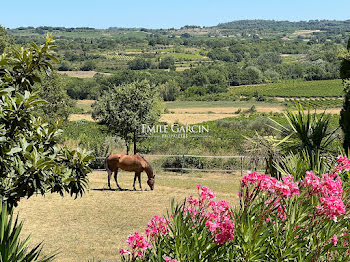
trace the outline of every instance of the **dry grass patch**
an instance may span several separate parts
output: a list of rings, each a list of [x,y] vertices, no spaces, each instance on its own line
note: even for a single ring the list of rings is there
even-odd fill
[[[58,73],[62,75],[66,75],[71,77],[84,78],[93,78],[95,74],[99,73],[100,74],[109,76],[113,74],[109,73],[104,73],[93,71],[57,71]]]
[[[311,34],[317,32],[327,32],[324,30],[298,30],[294,32],[293,35],[306,35]]]
[[[113,191],[107,190],[107,184],[106,171],[95,171],[90,175],[91,187],[90,191],[81,198],[75,200],[68,196],[62,198],[57,195],[35,196],[27,200],[21,200],[17,209],[20,219],[24,221],[24,235],[32,234],[32,243],[44,242],[46,252],[60,248],[60,253],[56,261],[62,262],[71,261],[82,262],[93,258],[105,261],[115,261],[118,257],[119,249],[126,246],[125,241],[129,233],[139,231],[143,233],[148,220],[154,215],[165,215],[172,198],[180,202],[187,196],[196,194],[196,184],[207,185],[217,193],[217,198],[227,200],[234,204],[238,200],[236,193],[239,187],[240,175],[225,174],[194,173],[181,175],[174,173],[157,172],[156,177],[155,191]],[[132,189],[133,173],[121,172],[118,181],[123,188]],[[146,189],[146,177],[143,173],[142,181]],[[113,180],[112,187],[116,188]]]
[[[78,100],[76,101],[77,105],[90,105],[90,106],[97,100],[91,100],[85,99],[87,100]]]
[[[92,121],[92,122],[96,120],[93,120],[91,114],[71,114],[68,119],[70,121],[76,121],[83,120]]]

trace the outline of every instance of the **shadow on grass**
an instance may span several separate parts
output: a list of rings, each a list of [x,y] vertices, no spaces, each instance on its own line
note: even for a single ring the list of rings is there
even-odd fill
[[[140,190],[126,189],[122,188],[124,189],[116,189],[100,188],[93,188],[89,190],[98,191],[114,191],[118,192],[119,190],[119,192],[126,191],[136,191],[134,192],[139,191],[148,191],[146,190]]]

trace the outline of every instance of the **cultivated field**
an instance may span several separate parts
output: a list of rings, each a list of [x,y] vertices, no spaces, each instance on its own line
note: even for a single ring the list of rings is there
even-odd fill
[[[154,215],[166,215],[166,208],[170,207],[172,197],[178,201],[183,201],[185,197],[196,194],[196,184],[207,185],[217,193],[217,198],[227,200],[234,204],[238,201],[237,193],[241,176],[237,174],[194,173],[186,174],[156,172],[156,182],[154,191],[111,191],[107,189],[107,182],[106,171],[94,171],[90,177],[90,191],[81,198],[75,200],[67,195],[63,198],[57,195],[49,194],[45,197],[35,196],[28,200],[22,199],[17,209],[20,219],[24,221],[24,235],[31,233],[32,237],[32,244],[44,241],[46,251],[52,251],[59,248],[60,253],[56,261],[61,262],[66,262],[70,261],[79,262],[91,260],[118,261],[120,248],[125,247],[128,234],[138,231],[143,233],[149,219]],[[133,173],[120,172],[118,182],[123,188],[132,189]],[[146,177],[143,173],[143,188],[147,189]],[[112,187],[116,188],[113,180]]]
[[[264,96],[274,97],[278,96],[279,97],[341,97],[343,94],[343,88],[341,80],[337,79],[338,80],[325,80],[313,81],[291,80],[275,83],[262,85],[248,86],[239,86],[230,88],[230,93],[234,95],[246,95],[250,96],[257,93]]]

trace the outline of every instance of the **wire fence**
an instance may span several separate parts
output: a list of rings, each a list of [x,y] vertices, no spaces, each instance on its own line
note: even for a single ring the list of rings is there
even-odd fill
[[[150,161],[163,158],[169,159],[170,158],[175,158],[178,160],[177,164],[173,166],[161,165],[161,169],[165,171],[177,171],[182,173],[188,171],[214,172],[220,172],[224,173],[239,172],[243,177],[243,172],[248,169],[252,169],[257,170],[258,166],[256,162],[252,163],[252,157],[240,155],[236,156],[222,156],[200,155],[184,155],[186,154],[180,155],[160,155],[146,154],[143,155],[146,159]],[[228,166],[224,169],[199,167],[186,167],[187,162],[185,161],[188,159],[202,159],[200,158],[211,159],[234,159],[235,163]],[[105,161],[105,157],[96,157],[96,161],[97,160]],[[101,170],[100,168],[96,170]]]

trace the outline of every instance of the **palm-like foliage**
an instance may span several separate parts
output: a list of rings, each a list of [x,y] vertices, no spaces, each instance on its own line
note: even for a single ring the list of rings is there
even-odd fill
[[[303,152],[296,154],[292,152],[284,156],[280,156],[279,161],[274,161],[274,165],[277,171],[283,176],[290,174],[297,180],[301,180],[305,175],[307,171],[313,170],[314,174],[321,175],[330,171],[332,162],[328,157],[322,156],[319,151],[314,154],[310,156],[307,151],[303,151]],[[310,157],[313,160],[310,163]]]
[[[283,143],[284,149],[288,152],[301,153],[305,152],[312,167],[315,163],[314,155],[330,152],[328,147],[336,138],[335,134],[336,130],[329,130],[330,116],[324,112],[319,115],[315,113],[311,114],[309,108],[305,114],[305,111],[300,103],[297,106],[297,113],[289,109],[285,115],[289,125],[285,127],[277,123],[280,127],[280,131],[283,133],[288,132],[290,135],[289,143]]]
[[[257,133],[253,138],[245,137],[248,141],[247,148],[247,153],[248,153],[252,163],[256,166],[260,163],[258,162],[262,160],[265,162],[265,173],[278,178],[280,177],[280,172],[276,169],[275,165],[280,162],[282,153],[281,150],[281,144],[286,143],[290,137],[288,136],[280,140],[273,137],[265,137],[260,135]]]
[[[20,234],[23,226],[23,222],[18,223],[18,217],[14,218],[12,211],[9,214],[8,212],[6,203],[1,203],[0,218],[0,262],[29,262],[33,261],[42,262],[52,261],[56,254],[52,254],[45,256],[41,256],[42,249],[42,245],[41,243],[37,245],[31,250],[28,249],[28,244],[30,240],[30,236],[23,240],[20,239]]]

